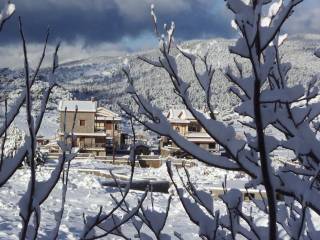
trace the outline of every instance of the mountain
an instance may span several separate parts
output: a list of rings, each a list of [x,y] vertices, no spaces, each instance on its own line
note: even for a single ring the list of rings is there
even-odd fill
[[[130,102],[130,98],[125,91],[127,85],[125,77],[121,69],[125,60],[128,61],[131,67],[131,75],[139,92],[149,97],[161,109],[166,110],[172,107],[181,105],[181,101],[173,91],[172,85],[168,76],[164,71],[146,64],[136,57],[143,56],[152,59],[157,59],[160,52],[156,49],[150,51],[133,54],[123,57],[98,57],[69,62],[62,64],[58,70],[56,76],[57,80],[62,87],[54,91],[49,103],[49,111],[54,119],[55,114],[55,109],[59,100],[73,97],[79,99],[89,99],[93,97],[100,101],[100,104],[108,106],[114,110],[119,112],[118,102],[126,103]],[[213,95],[212,103],[221,114],[229,113],[232,105],[237,104],[237,100],[233,95],[228,93],[230,83],[226,80],[221,71],[229,65],[234,66],[233,61],[234,56],[229,53],[228,46],[233,45],[236,40],[216,39],[210,40],[196,40],[182,43],[183,48],[191,49],[195,53],[203,55],[209,50],[209,61],[217,69],[214,76],[213,85]],[[289,76],[289,82],[293,83],[296,82],[307,83],[311,78],[315,76],[319,79],[320,61],[314,56],[314,52],[320,45],[320,36],[316,35],[292,36],[280,50],[280,54],[283,55],[283,62],[291,62],[292,66]],[[178,52],[174,51],[177,61],[179,73],[188,81],[191,82],[190,93],[190,97],[196,108],[202,108],[204,104],[204,96],[192,73],[192,69],[189,62]],[[23,70],[15,71],[8,69],[0,69],[0,91],[5,91],[9,92],[12,99],[16,97],[24,86],[23,77]],[[41,72],[38,82],[33,89],[36,101],[41,98],[43,89],[46,84],[46,75],[49,69],[46,69]],[[244,70],[247,75],[250,69],[248,63],[244,62]]]
[[[63,64],[57,73],[57,77],[62,85],[72,93],[75,98],[84,99],[88,99],[93,96],[104,104],[110,105],[117,110],[117,101],[128,102],[128,96],[125,92],[126,84],[126,80],[121,70],[123,62],[127,59],[131,67],[131,73],[135,83],[136,88],[142,93],[150,97],[161,108],[165,110],[175,105],[181,105],[180,99],[174,94],[172,85],[168,76],[164,71],[151,66],[136,58],[142,56],[153,59],[157,59],[159,55],[159,50],[151,50],[151,51],[134,54],[123,57],[102,57],[86,59]],[[204,55],[209,49],[209,61],[215,68],[219,68],[215,74],[213,84],[213,91],[215,95],[212,100],[213,105],[220,110],[225,110],[237,102],[236,98],[230,94],[226,94],[230,85],[219,69],[223,69],[229,65],[233,65],[233,55],[229,54],[228,46],[234,44],[234,40],[217,39],[209,40],[190,41],[182,44],[184,48],[192,49],[197,54]],[[298,82],[307,83],[320,69],[320,61],[313,54],[316,48],[320,46],[320,37],[316,35],[306,35],[304,36],[296,36],[289,40],[281,49],[281,54],[284,55],[283,62],[287,61],[292,63],[289,82]],[[196,107],[202,108],[204,99],[202,93],[192,73],[192,69],[189,62],[179,53],[175,52],[180,74],[188,81],[192,82],[190,90],[190,95]]]

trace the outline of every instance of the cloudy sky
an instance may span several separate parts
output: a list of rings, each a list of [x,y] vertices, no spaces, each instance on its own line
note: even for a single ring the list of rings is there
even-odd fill
[[[226,8],[224,0],[89,0],[12,0],[16,5],[17,10],[14,16],[8,23],[0,34],[0,67],[22,67],[21,52],[21,43],[18,31],[18,16],[22,16],[26,37],[29,43],[30,60],[33,64],[39,53],[47,26],[51,28],[50,46],[59,41],[63,41],[60,56],[61,62],[94,56],[126,54],[126,53],[156,47],[157,43],[153,35],[153,29],[150,16],[150,7],[151,3],[155,4],[160,24],[174,21],[177,27],[176,36],[179,40],[204,39],[216,37],[233,38],[237,34],[230,28],[230,21],[232,16]],[[292,34],[307,33],[320,33],[320,0],[305,0],[287,24],[287,31]],[[2,6],[5,0],[0,0]]]

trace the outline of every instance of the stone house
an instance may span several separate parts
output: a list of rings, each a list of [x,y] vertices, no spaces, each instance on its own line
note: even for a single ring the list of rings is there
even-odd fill
[[[71,146],[80,148],[80,152],[92,153],[98,156],[103,156],[111,152],[111,155],[121,144],[121,134],[119,126],[121,119],[119,115],[103,107],[99,107],[96,101],[87,101],[70,100],[66,101],[61,101],[58,108],[60,121],[59,135],[61,140],[63,137],[65,127],[66,132],[71,132],[74,121],[74,129],[73,131],[74,139]],[[76,108],[78,109],[75,121],[74,119]]]
[[[177,132],[183,136],[189,141],[201,147],[210,151],[218,151],[219,147],[213,139],[209,136],[198,122],[187,109],[170,109],[165,115],[172,126]],[[183,154],[182,150],[177,147],[168,137],[161,137],[160,146],[162,155],[178,155]]]

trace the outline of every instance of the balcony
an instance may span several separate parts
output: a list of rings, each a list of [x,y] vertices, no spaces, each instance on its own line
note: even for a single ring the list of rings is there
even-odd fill
[[[100,148],[104,148],[106,147],[106,143],[102,143],[88,144],[81,143],[80,146],[80,148],[85,149]]]

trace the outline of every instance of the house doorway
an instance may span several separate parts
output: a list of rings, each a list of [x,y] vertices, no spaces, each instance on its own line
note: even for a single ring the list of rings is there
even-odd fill
[[[79,141],[80,143],[80,148],[84,148],[85,146],[85,138],[84,137],[80,137]]]

